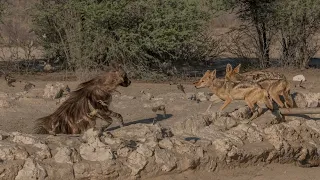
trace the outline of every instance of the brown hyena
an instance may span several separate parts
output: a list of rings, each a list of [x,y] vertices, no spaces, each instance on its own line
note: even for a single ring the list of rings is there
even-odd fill
[[[50,115],[36,120],[35,133],[40,134],[79,134],[88,129],[89,128],[94,128],[96,123],[96,119],[100,118],[108,123],[101,128],[102,131],[112,124],[112,117],[117,119],[119,121],[121,128],[123,125],[123,119],[121,115],[110,110],[108,105],[112,102],[112,97],[111,93],[119,86],[128,87],[131,83],[122,67],[118,66],[113,66],[110,70],[86,82],[80,84],[76,90],[70,93],[70,95],[68,99],[62,103],[58,109]]]

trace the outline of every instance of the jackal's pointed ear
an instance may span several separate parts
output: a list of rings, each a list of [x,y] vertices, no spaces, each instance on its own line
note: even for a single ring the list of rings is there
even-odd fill
[[[231,64],[228,63],[226,67],[226,73],[230,73],[232,71],[232,67]]]
[[[236,67],[235,67],[233,71],[236,73],[239,73],[240,72],[241,64],[241,63]]]
[[[215,70],[211,72],[210,75],[212,78],[216,78],[216,70]]]

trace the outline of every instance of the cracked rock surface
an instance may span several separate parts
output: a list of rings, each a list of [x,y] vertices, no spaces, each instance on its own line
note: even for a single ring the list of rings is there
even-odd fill
[[[282,122],[274,122],[271,115],[267,112],[250,123],[243,123],[242,118],[247,111],[241,108],[229,116],[218,116],[214,113],[204,115],[198,114],[176,123],[169,130],[158,124],[135,124],[112,130],[112,138],[106,133],[101,135],[92,129],[87,130],[84,134],[77,137],[62,135],[57,136],[24,134],[15,132],[9,133],[1,131],[0,150],[0,179],[89,179],[135,179],[141,177],[153,177],[170,173],[178,173],[193,169],[197,170],[214,171],[234,167],[273,163],[294,163],[303,167],[319,166],[320,134],[320,121],[295,118]]]

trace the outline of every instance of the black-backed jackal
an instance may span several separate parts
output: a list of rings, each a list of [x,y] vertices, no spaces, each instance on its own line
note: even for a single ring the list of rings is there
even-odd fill
[[[288,108],[294,107],[293,106],[293,100],[291,96],[290,95],[290,84],[284,75],[277,73],[265,71],[260,71],[252,72],[244,74],[239,74],[240,70],[241,64],[240,64],[232,70],[232,67],[229,63],[226,68],[226,73],[225,77],[227,81],[237,82],[246,81],[251,81],[255,83],[258,83],[263,89],[267,90],[270,97],[277,103],[279,107],[283,108],[284,106]],[[280,98],[280,94],[281,95],[285,98],[285,103],[282,102]]]
[[[264,104],[271,110],[273,110],[273,106],[271,101],[268,96],[268,92],[259,85],[255,83],[249,81],[237,82],[227,81],[224,79],[220,79],[216,78],[216,70],[212,71],[208,70],[199,81],[194,83],[195,88],[202,88],[206,87],[213,91],[213,93],[217,95],[220,99],[224,101],[224,104],[220,107],[220,111],[227,107],[233,100],[244,100],[253,113],[254,109],[256,103],[258,107],[258,114],[256,114],[256,117],[262,113],[262,104]]]

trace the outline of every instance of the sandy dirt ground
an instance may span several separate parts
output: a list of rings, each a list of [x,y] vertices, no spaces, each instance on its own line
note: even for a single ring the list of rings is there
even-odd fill
[[[111,107],[111,109],[123,115],[125,124],[140,123],[151,123],[155,117],[158,117],[159,122],[162,126],[167,127],[188,117],[205,111],[211,102],[209,101],[200,102],[192,101],[187,99],[187,95],[178,90],[176,85],[171,85],[168,83],[155,84],[138,82],[133,81],[132,85],[126,88],[122,87],[118,89],[121,95],[115,93]],[[320,179],[320,168],[299,168],[293,165],[284,165],[274,164],[263,167],[251,167],[240,169],[219,171],[214,173],[204,172],[187,172],[176,175],[171,175],[154,178],[158,180],[162,179],[173,180],[193,179],[206,180],[213,179],[222,180],[226,179],[235,180],[243,180],[247,179],[262,180],[277,179],[305,180]],[[33,121],[38,118],[48,115],[60,106],[56,104],[56,100],[46,100],[42,98],[20,98],[11,108],[0,108],[0,130],[9,131],[16,131],[26,133],[32,133],[33,125]],[[298,89],[301,91],[320,92],[320,69],[310,69],[302,71],[291,69],[269,69],[270,71],[283,72],[290,81],[294,75],[303,74],[307,80],[303,85],[307,88],[304,90],[295,86],[292,81],[292,92]],[[14,83],[16,87],[8,87],[3,77],[0,80],[0,92],[11,94],[22,92],[26,81],[32,82],[38,88],[44,88],[46,84],[58,82],[52,79],[52,75],[37,76],[17,76],[18,82]],[[142,90],[153,95],[159,102],[163,102],[166,106],[168,116],[164,118],[161,115],[151,111],[152,102],[148,100],[141,100]],[[210,92],[210,89],[195,89],[191,82],[178,82],[184,85],[186,93]],[[234,101],[224,110],[229,112],[240,106],[244,105],[244,101]],[[75,89],[79,82],[73,81],[60,81],[71,88],[71,90]],[[218,102],[212,105],[213,110],[218,109],[224,102]],[[115,120],[109,130],[117,128],[118,124]],[[102,122],[98,121],[98,126],[101,126]],[[18,80],[22,80],[21,84]]]
[[[146,180],[206,180],[316,180],[320,179],[320,175],[319,168],[302,168],[295,166],[291,164],[271,164],[266,166],[257,166],[253,167],[241,168],[230,170],[223,170],[216,172],[189,171],[180,174],[160,176],[155,178],[145,179]]]

